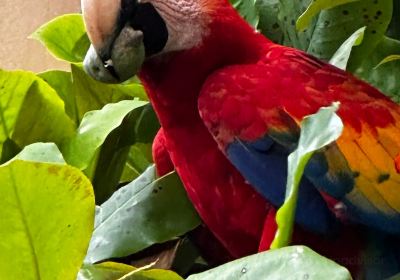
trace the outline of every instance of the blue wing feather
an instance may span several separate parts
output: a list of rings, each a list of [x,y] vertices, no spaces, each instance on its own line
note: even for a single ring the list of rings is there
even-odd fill
[[[248,181],[253,186],[265,197],[273,204],[278,207],[284,203],[287,174],[287,157],[290,152],[287,148],[277,143],[268,136],[265,136],[261,139],[254,142],[245,142],[237,139],[226,148],[227,155],[230,160]],[[301,182],[296,217],[297,222],[306,228],[315,232],[326,234],[334,230],[336,223],[334,216],[330,211],[321,195],[307,178],[303,178]]]

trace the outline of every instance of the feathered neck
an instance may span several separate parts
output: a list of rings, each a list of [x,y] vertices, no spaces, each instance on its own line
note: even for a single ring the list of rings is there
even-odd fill
[[[191,49],[162,55],[148,60],[144,65],[140,74],[142,80],[155,107],[158,112],[163,111],[161,107],[178,107],[184,104],[187,109],[185,113],[186,117],[188,110],[197,111],[197,99],[202,85],[208,76],[218,69],[231,65],[254,63],[258,61],[265,49],[272,43],[262,35],[258,33],[242,19],[229,3],[225,0],[201,0],[204,2],[210,1],[210,5],[217,3],[226,2],[226,5],[218,5],[218,9],[207,12],[211,17],[211,21],[208,25],[208,31],[206,36],[200,45]],[[179,114],[180,109],[174,109],[173,112]]]

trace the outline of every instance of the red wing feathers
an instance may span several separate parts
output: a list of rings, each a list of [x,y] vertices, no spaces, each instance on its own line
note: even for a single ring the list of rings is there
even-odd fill
[[[400,177],[396,169],[395,160],[400,153],[400,107],[374,88],[343,71],[296,50],[280,46],[272,46],[258,64],[231,66],[221,70],[208,79],[203,88],[199,101],[199,109],[203,120],[223,151],[236,138],[246,141],[254,141],[274,131],[289,132],[293,131],[293,125],[282,115],[290,115],[295,122],[299,123],[304,116],[315,113],[321,106],[327,106],[336,101],[342,103],[338,112],[344,123],[345,127],[343,134],[336,143],[347,162],[346,168],[350,168],[354,175],[354,188],[340,198],[356,210],[358,218],[367,224],[369,218],[362,216],[367,212],[379,220],[382,214],[389,219],[400,220]],[[329,168],[340,173],[341,166],[335,166],[332,161]],[[385,221],[383,227],[388,226]]]

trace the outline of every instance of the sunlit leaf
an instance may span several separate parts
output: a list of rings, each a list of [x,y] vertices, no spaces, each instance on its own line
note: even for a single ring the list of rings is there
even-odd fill
[[[0,179],[2,183],[0,190],[0,203],[2,207],[0,214],[0,279],[17,279],[56,280],[75,279],[84,258],[93,228],[94,214],[94,198],[91,184],[78,169],[66,165],[29,162],[15,160],[0,167]]]
[[[82,62],[90,45],[90,43],[85,30],[82,17],[80,14],[68,14],[56,18],[42,26],[31,35],[31,37],[40,41],[56,58],[70,62],[76,63],[78,62]]]
[[[352,280],[351,276],[347,269],[338,265],[334,262],[319,255],[307,247],[301,246],[293,246],[261,253],[240,259],[234,261],[202,273],[193,275],[187,278],[187,280],[216,280],[262,279],[266,280],[283,279],[300,279],[319,280],[323,279],[342,280]]]
[[[74,124],[65,113],[64,108],[64,103],[56,93],[53,88],[30,72],[18,71],[9,72],[0,70],[0,151],[2,154],[3,143],[10,139],[14,146],[21,148],[32,143],[39,142],[53,142],[60,144],[73,134],[74,128]]]
[[[137,252],[147,247],[156,243],[161,243],[183,234],[199,225],[200,221],[196,213],[188,199],[185,191],[177,175],[174,172],[162,178],[156,179],[154,167],[152,167],[130,184],[116,191],[112,197],[102,205],[96,216],[96,224],[86,260],[87,263],[94,263],[103,260],[115,257],[123,257]]]
[[[301,124],[301,133],[297,149],[288,156],[288,171],[286,189],[286,197],[284,203],[277,212],[276,218],[278,226],[277,232],[271,248],[280,248],[289,245],[291,240],[293,230],[295,215],[300,183],[305,168],[313,153],[334,141],[341,135],[343,128],[343,124],[341,120],[335,113],[338,109],[339,104],[335,103],[330,107],[322,107],[316,114],[305,117]]]
[[[346,69],[347,65],[353,46],[357,46],[361,44],[364,36],[365,27],[362,27],[352,34],[340,47],[333,56],[329,62],[333,65],[344,70]]]
[[[35,143],[25,147],[15,158],[16,159],[27,161],[36,162],[51,163],[66,164],[66,163],[62,155],[57,146],[53,143]]]

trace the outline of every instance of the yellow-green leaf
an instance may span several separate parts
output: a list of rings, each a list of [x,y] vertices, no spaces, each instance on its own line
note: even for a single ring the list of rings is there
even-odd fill
[[[45,24],[35,31],[30,37],[39,41],[58,59],[74,63],[82,62],[89,47],[90,43],[86,33],[82,17],[80,14],[67,14],[56,18]]]
[[[0,153],[3,153],[3,143],[11,139],[14,145],[21,149],[25,146],[37,142],[54,142],[59,145],[67,138],[73,135],[75,127],[71,119],[65,114],[64,103],[54,90],[45,82],[30,72],[22,71],[6,71],[0,70]],[[3,157],[4,161],[10,159]]]
[[[0,204],[2,208],[0,212],[0,279],[49,280],[71,280],[75,279],[85,255],[93,228],[95,203],[91,185],[87,178],[77,169],[66,165],[29,162],[15,160],[0,167]]]

